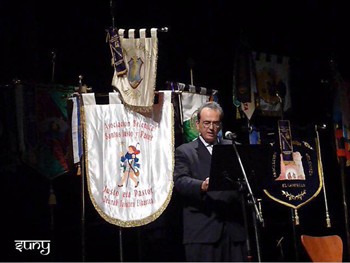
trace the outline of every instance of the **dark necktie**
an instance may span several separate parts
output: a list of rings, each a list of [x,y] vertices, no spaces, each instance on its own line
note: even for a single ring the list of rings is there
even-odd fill
[[[210,153],[211,154],[212,154],[213,144],[207,144],[206,146],[208,149]]]

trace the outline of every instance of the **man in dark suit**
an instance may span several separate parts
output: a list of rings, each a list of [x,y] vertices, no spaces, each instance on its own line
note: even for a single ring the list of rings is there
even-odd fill
[[[247,261],[246,237],[246,233],[243,222],[242,208],[238,191],[208,191],[211,162],[211,153],[213,144],[228,144],[233,142],[226,140],[218,139],[218,134],[221,129],[221,122],[223,118],[223,111],[219,104],[215,102],[206,102],[198,109],[196,126],[200,134],[196,140],[179,146],[176,150],[175,155],[175,166],[174,177],[175,189],[179,195],[183,202],[183,242],[185,250],[186,261],[234,261],[238,262]]]

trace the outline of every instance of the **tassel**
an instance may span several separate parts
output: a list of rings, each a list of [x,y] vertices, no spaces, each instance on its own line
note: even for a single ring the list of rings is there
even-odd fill
[[[293,210],[295,211],[295,225],[299,225],[299,218],[297,209]]]
[[[236,107],[236,120],[242,119],[241,118],[240,112],[238,107]]]
[[[77,170],[76,175],[79,176],[81,175],[81,167],[79,163],[77,166]]]
[[[328,212],[326,212],[326,218],[327,228],[330,228],[331,226],[331,222],[330,217]]]
[[[56,197],[54,192],[52,188],[50,190],[50,194],[48,204],[51,205],[56,205],[57,203]]]

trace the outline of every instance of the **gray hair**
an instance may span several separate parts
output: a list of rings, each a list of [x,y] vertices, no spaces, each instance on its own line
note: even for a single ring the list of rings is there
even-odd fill
[[[219,111],[220,115],[220,121],[222,121],[224,114],[222,107],[216,102],[214,101],[209,101],[204,103],[198,108],[197,113],[197,120],[199,123],[200,119],[201,111],[205,108],[210,108],[210,109]]]

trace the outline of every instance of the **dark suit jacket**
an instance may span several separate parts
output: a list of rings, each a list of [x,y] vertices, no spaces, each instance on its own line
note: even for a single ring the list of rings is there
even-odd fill
[[[201,192],[201,183],[210,175],[211,156],[208,150],[199,138],[195,139],[197,140],[178,146],[175,152],[175,164],[174,177],[175,189],[183,201],[183,226],[184,230],[183,235],[183,244],[194,243],[213,243],[218,241],[226,224],[226,229],[234,241],[244,241],[246,237],[243,221],[242,208],[238,191],[232,191]],[[224,144],[233,143],[227,140],[223,140],[218,143]]]

